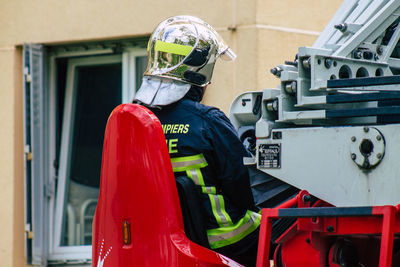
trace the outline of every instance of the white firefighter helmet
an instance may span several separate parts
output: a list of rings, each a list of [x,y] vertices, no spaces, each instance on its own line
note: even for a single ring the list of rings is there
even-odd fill
[[[147,69],[144,74],[143,82],[141,87],[136,95],[136,100],[148,105],[168,105],[181,99],[189,90],[191,85],[195,85],[203,87],[210,83],[216,59],[220,57],[226,60],[234,60],[236,56],[233,51],[229,48],[218,33],[208,24],[202,20],[192,16],[182,15],[169,18],[160,23],[151,35],[148,45],[148,64]]]

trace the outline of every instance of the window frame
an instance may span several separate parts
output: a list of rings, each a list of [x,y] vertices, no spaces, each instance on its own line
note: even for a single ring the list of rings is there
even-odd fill
[[[137,87],[137,83],[135,75],[129,75],[129,73],[136,74],[136,58],[138,57],[147,56],[147,50],[145,49],[131,48],[127,48],[125,52],[123,53],[122,58],[122,69],[123,73],[122,82],[123,91],[122,93],[123,99],[122,103],[128,103],[132,101],[136,93],[135,88]]]
[[[61,132],[60,165],[58,173],[58,181],[54,220],[53,220],[55,227],[52,239],[54,240],[52,250],[55,255],[59,254],[57,258],[64,257],[66,253],[76,250],[79,251],[79,255],[87,253],[91,253],[91,246],[61,246],[60,241],[64,216],[64,209],[67,197],[66,195],[66,191],[69,181],[69,174],[71,162],[72,139],[75,114],[76,96],[76,80],[77,68],[85,66],[93,66],[107,64],[122,63],[122,59],[121,55],[109,55],[105,56],[101,56],[80,58],[68,59],[66,89],[64,99],[63,122]]]
[[[85,265],[89,265],[91,261],[91,250],[92,246],[59,246],[61,234],[62,210],[59,206],[64,204],[66,179],[65,178],[66,173],[62,174],[64,172],[61,167],[61,157],[69,148],[63,147],[63,139],[69,136],[62,132],[61,142],[60,153],[60,166],[57,177],[53,161],[56,157],[56,138],[57,78],[57,59],[66,58],[71,62],[71,68],[76,69],[80,62],[87,64],[96,65],[100,62],[104,64],[100,58],[109,57],[111,63],[120,62],[122,69],[122,98],[121,103],[128,103],[133,99],[137,82],[135,78],[136,72],[136,58],[147,55],[146,49],[142,47],[125,47],[121,53],[115,54],[113,49],[104,48],[104,49],[85,51],[66,51],[49,53],[45,58],[45,62],[47,67],[44,75],[47,86],[43,89],[48,96],[48,102],[44,103],[48,112],[48,121],[43,130],[47,133],[49,145],[44,148],[46,153],[49,155],[48,160],[45,164],[46,171],[49,175],[50,180],[47,186],[51,193],[48,199],[48,220],[44,219],[43,223],[48,230],[43,245],[46,262],[53,264],[80,263]],[[68,75],[69,69],[67,69],[67,73],[66,88],[64,100],[66,100],[68,91],[71,91],[70,85],[73,85],[73,75]],[[67,115],[63,114],[62,129],[65,125],[72,124],[72,114]],[[65,168],[65,161],[62,166]],[[57,179],[59,184],[56,187]],[[64,174],[64,178],[59,176]],[[59,185],[63,182],[63,187]],[[68,97],[72,97],[71,93]],[[67,123],[65,119],[69,119]]]

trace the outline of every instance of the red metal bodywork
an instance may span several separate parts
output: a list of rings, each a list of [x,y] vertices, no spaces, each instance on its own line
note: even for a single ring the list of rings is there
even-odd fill
[[[151,111],[141,106],[133,104],[124,104],[114,109],[108,121],[105,134],[103,153],[100,194],[93,225],[93,240],[92,267],[143,266],[241,266],[226,257],[191,242],[185,235],[180,205],[173,172],[165,140],[160,122]],[[123,231],[130,232],[130,238],[123,237]]]
[[[107,124],[104,142],[100,194],[93,225],[93,248],[92,267],[145,266],[241,266],[230,259],[192,242],[185,235],[180,205],[173,172],[161,124],[152,112],[142,106],[131,104],[125,104],[116,108],[111,115]],[[311,267],[338,267],[335,254],[340,247],[340,240],[345,238],[351,241],[357,249],[364,266],[377,266],[381,267],[400,266],[400,255],[393,255],[393,243],[400,231],[400,206],[365,207],[357,208],[335,208],[319,199],[311,208],[307,191],[301,191],[296,197],[273,209],[263,209],[257,261],[257,266],[270,266],[269,254],[272,226],[272,222],[279,218],[297,218],[296,223],[291,227],[276,241],[278,245],[274,255],[275,266],[296,267],[304,266]]]
[[[362,207],[348,208],[336,208],[322,201],[317,201],[313,207],[306,208],[304,197],[308,193],[302,190],[295,198],[274,209],[263,209],[258,252],[257,267],[270,266],[268,255],[269,254],[272,224],[275,219],[282,218],[297,218],[295,225],[289,229],[277,240],[278,248],[275,252],[275,266],[296,267],[331,267],[340,266],[335,262],[333,250],[338,241],[345,239],[352,243],[358,252],[361,266],[377,266],[381,267],[400,266],[399,255],[393,255],[393,246],[395,238],[395,233],[400,234],[399,206]]]

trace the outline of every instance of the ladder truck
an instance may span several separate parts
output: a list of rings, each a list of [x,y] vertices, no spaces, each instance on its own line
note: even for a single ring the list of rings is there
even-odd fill
[[[400,8],[400,0],[346,0],[311,47],[300,47],[294,61],[288,61],[272,69],[271,73],[281,80],[278,87],[243,93],[236,98],[231,105],[229,116],[244,144],[253,156],[244,158],[244,164],[248,166],[255,203],[262,211],[257,262],[257,266],[281,266],[298,267],[377,266],[381,267],[400,266]],[[109,119],[105,136],[99,201],[93,225],[93,266],[241,266],[230,259],[208,249],[190,228],[190,219],[196,220],[187,201],[188,190],[175,181],[161,126],[157,118],[146,108],[131,103],[116,107]]]

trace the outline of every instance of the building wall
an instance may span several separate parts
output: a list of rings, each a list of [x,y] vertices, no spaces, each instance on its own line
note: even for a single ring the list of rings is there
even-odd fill
[[[0,261],[2,266],[25,266],[24,241],[23,137],[22,53],[20,48],[23,43],[61,44],[83,41],[104,40],[149,35],[159,21],[167,17],[179,14],[191,14],[202,18],[215,27],[238,55],[236,62],[218,62],[215,68],[214,78],[206,93],[205,103],[220,107],[223,111],[228,112],[230,103],[236,95],[244,91],[275,87],[279,81],[268,72],[271,68],[288,60],[293,60],[299,46],[311,46],[343,0],[283,0],[279,1],[267,0],[234,0],[228,1],[204,0],[200,2],[192,0],[157,0],[151,1],[129,0],[38,0],[34,1],[14,0],[12,1],[0,1],[0,64],[0,114],[2,124],[0,128],[0,202],[1,234],[0,245]]]

